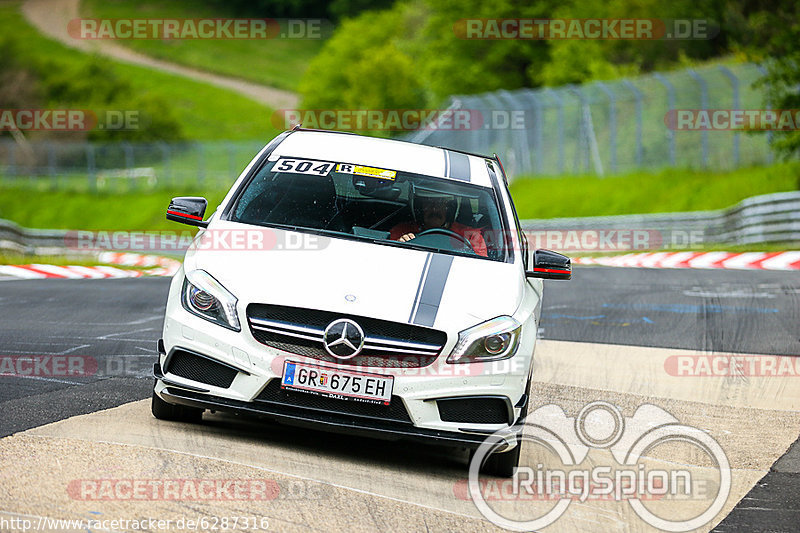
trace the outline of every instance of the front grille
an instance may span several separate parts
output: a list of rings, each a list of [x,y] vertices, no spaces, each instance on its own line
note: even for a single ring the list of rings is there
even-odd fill
[[[445,422],[488,424],[510,424],[509,404],[505,399],[493,397],[477,397],[473,398],[465,398],[436,400],[441,420]]]
[[[352,315],[345,315],[333,312],[264,304],[250,304],[247,309],[248,321],[251,332],[258,342],[283,351],[328,362],[344,365],[397,368],[423,367],[433,363],[446,343],[447,335],[443,332],[419,326]],[[345,318],[356,322],[363,330],[365,338],[364,347],[358,355],[349,359],[339,359],[326,352],[322,341],[325,329],[332,321]]]
[[[226,388],[230,387],[237,373],[236,370],[207,358],[188,352],[178,349],[173,352],[168,362],[167,372],[188,379],[217,387]]]
[[[362,417],[396,421],[411,424],[412,422],[400,398],[393,395],[389,406],[372,404],[362,402],[329,398],[307,393],[283,390],[280,385],[280,379],[272,379],[263,390],[255,399],[256,402],[261,402],[285,405],[333,413]]]

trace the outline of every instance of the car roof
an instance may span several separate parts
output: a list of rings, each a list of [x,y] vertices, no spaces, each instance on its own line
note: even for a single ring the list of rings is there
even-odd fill
[[[348,133],[301,129],[292,132],[277,146],[269,157],[270,162],[282,157],[295,157],[361,165],[420,174],[488,187],[493,187],[484,157],[447,149],[401,141],[357,135]]]

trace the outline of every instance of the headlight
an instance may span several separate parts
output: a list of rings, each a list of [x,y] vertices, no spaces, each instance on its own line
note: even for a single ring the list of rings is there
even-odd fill
[[[187,273],[184,281],[181,300],[184,308],[189,312],[219,325],[235,331],[242,331],[236,311],[237,299],[215,279],[204,270],[195,270]]]
[[[447,359],[447,363],[469,363],[500,360],[512,357],[516,352],[519,344],[522,325],[516,320],[508,316],[503,316],[488,321],[460,332],[458,341],[452,353]]]

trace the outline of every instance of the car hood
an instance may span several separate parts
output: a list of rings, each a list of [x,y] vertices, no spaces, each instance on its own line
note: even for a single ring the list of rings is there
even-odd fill
[[[497,316],[513,314],[521,302],[523,279],[518,265],[480,259],[425,252],[409,248],[267,228],[255,229],[267,235],[268,249],[250,249],[246,246],[230,247],[211,245],[213,234],[221,232],[253,231],[255,227],[226,221],[217,221],[200,234],[187,252],[184,265],[186,271],[201,269],[212,275],[239,299],[241,312],[248,303],[266,303],[331,311],[428,326],[447,331],[457,331]]]

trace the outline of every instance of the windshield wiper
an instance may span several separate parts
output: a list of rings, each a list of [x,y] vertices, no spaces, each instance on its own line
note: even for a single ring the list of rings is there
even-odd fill
[[[396,210],[380,220],[368,228],[369,229],[374,229],[378,226],[382,224],[393,217],[400,212],[406,208],[405,204]]]
[[[279,229],[302,232],[304,231],[322,235],[352,235],[352,234],[344,232],[320,228],[315,228],[304,226],[298,226],[294,225],[264,222],[263,225],[267,227],[271,227]]]

